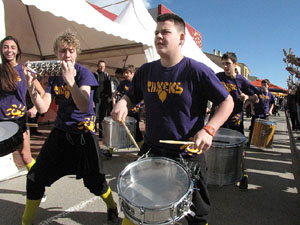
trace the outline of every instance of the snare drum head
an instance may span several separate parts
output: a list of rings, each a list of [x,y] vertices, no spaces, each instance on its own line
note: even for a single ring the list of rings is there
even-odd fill
[[[150,158],[141,159],[130,164],[122,171],[118,179],[118,190],[120,197],[131,203],[133,205],[150,209],[155,209],[162,208],[178,201],[186,194],[191,187],[191,181],[185,169],[177,162],[165,158],[157,157],[148,157]]]
[[[246,142],[247,138],[241,133],[235,130],[230,129],[226,128],[220,128],[216,133],[214,137],[213,136],[213,141],[212,146],[215,147],[230,147],[239,146],[245,142]]]
[[[4,141],[10,138],[16,134],[18,132],[19,128],[18,124],[15,123],[10,121],[1,121],[0,124],[0,141]]]

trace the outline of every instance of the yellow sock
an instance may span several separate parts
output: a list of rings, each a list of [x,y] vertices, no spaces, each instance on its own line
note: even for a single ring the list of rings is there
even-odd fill
[[[26,199],[26,204],[24,212],[22,218],[22,225],[32,225],[36,212],[40,204],[41,200],[34,200]]]
[[[124,217],[123,222],[122,220],[122,225],[136,225],[133,223],[128,219],[126,218],[128,217]]]
[[[26,164],[26,168],[28,172],[29,171],[35,163],[36,162],[34,158],[32,158],[32,161],[30,163]]]
[[[106,204],[107,206],[107,208],[116,208],[116,204],[113,198],[112,191],[111,193],[111,188],[109,187],[106,193],[100,196]]]

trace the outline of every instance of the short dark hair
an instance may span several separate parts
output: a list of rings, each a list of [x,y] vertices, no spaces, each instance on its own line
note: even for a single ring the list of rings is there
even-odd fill
[[[235,53],[233,52],[227,52],[223,54],[221,58],[223,60],[229,59],[234,63],[238,62],[237,61],[237,57]]]
[[[176,26],[180,29],[178,30],[185,33],[185,23],[183,19],[177,15],[170,13],[164,13],[166,14],[162,14],[158,16],[156,20],[157,20],[157,22],[171,21],[173,21]]]
[[[128,71],[132,73],[135,73],[136,70],[134,65],[129,65],[125,67],[123,71],[125,72]]]
[[[269,85],[270,83],[271,82],[267,79],[264,79],[264,81],[263,79],[261,83],[264,83]]]
[[[99,60],[97,64],[98,65],[100,65],[98,64],[102,62],[105,63],[105,61],[103,60]]]
[[[118,68],[115,70],[115,74],[123,74],[124,70],[122,68]]]

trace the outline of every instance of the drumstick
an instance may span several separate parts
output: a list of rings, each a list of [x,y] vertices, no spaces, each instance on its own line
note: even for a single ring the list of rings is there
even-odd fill
[[[160,143],[173,144],[181,144],[185,145],[194,144],[194,142],[190,141],[184,141],[170,140],[159,140]]]
[[[126,124],[122,119],[121,122],[125,129],[127,134],[128,134],[131,140],[137,149],[140,150],[140,149],[135,140],[130,131],[126,125]]]
[[[168,140],[159,140],[160,143],[173,144],[182,144],[184,145],[195,144],[194,142],[190,141],[184,141]],[[225,143],[229,144],[231,142],[227,141],[217,140],[212,140],[212,142]]]

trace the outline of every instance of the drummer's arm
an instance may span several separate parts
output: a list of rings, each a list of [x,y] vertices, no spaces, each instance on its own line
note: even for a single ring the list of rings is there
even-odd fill
[[[268,115],[272,115],[273,113],[274,104],[271,104],[270,108],[268,113],[270,114]]]
[[[134,106],[131,101],[129,97],[126,95],[125,95],[115,104],[111,113],[112,119],[119,122],[123,120],[124,122],[128,113],[128,109],[129,111]]]
[[[226,99],[218,105],[214,114],[211,119],[210,119],[206,125],[207,127],[211,127],[217,130],[223,125],[230,115],[233,109],[234,105],[231,95],[228,95]],[[196,134],[193,139],[198,149],[202,149],[203,151],[207,151],[210,147],[212,143],[212,137],[204,128],[199,131]]]
[[[43,114],[47,112],[50,106],[52,97],[50,93],[44,93],[43,96],[40,95],[37,90],[34,83],[32,83],[32,85],[28,87],[28,90],[32,101],[37,110],[40,114]]]

